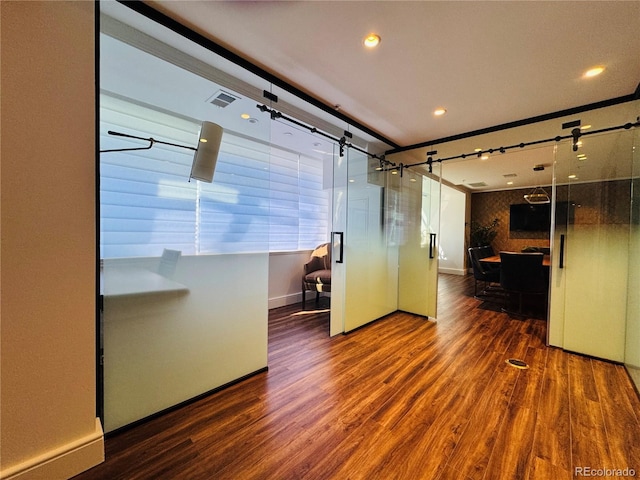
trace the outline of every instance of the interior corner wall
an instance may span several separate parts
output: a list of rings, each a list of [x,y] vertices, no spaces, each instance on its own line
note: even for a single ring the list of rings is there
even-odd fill
[[[466,273],[465,266],[465,226],[467,195],[463,192],[442,184],[440,207],[441,208],[440,219],[439,264],[439,272],[458,275],[463,275]]]
[[[312,251],[306,249],[305,251],[283,252],[271,252],[269,255],[269,282],[268,287],[269,309],[293,304],[301,302],[302,298],[301,289],[301,281],[304,269],[303,265],[308,262]]]
[[[0,1],[1,41],[1,96],[0,117],[2,130],[0,191],[1,197],[1,305],[2,321],[0,333],[0,479],[51,479],[68,478],[102,461],[104,457],[102,428],[96,417],[95,296],[96,260],[95,193],[95,2]]]

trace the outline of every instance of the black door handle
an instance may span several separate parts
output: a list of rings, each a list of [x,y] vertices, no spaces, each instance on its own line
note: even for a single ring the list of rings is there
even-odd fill
[[[430,260],[431,259],[435,258],[434,253],[434,248],[436,245],[436,234],[434,233],[430,233],[429,255]]]
[[[343,263],[344,259],[343,257],[344,253],[343,244],[343,232],[331,232],[332,238],[332,245],[333,255],[336,255],[336,237],[339,237],[339,246],[337,249],[337,255],[335,258],[336,263]]]
[[[560,238],[560,247],[559,264],[559,268],[564,268],[564,257],[565,239],[565,235],[561,233]]]

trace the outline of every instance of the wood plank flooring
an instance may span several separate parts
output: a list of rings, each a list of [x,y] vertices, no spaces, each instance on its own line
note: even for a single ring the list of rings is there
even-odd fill
[[[501,479],[555,480],[578,478],[576,468],[605,469],[633,468],[640,477],[640,401],[623,367],[545,346],[546,324],[542,319],[512,319],[497,308],[473,298],[472,278],[441,274],[438,322],[398,312],[352,333],[329,338],[328,312],[299,312],[288,306],[271,311],[269,329],[269,370],[204,399],[106,439],[106,461],[75,479],[414,479],[444,480]],[[528,362],[530,369],[516,369],[505,362],[512,357]],[[611,472],[601,478],[626,478]]]

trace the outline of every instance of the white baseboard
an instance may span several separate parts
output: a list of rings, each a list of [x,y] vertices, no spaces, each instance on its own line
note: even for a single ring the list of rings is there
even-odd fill
[[[458,275],[466,275],[467,273],[466,269],[461,269],[443,268],[439,268],[439,273],[451,274]]]
[[[6,469],[0,470],[0,480],[64,480],[72,477],[104,461],[104,436],[100,420],[96,418],[95,432],[43,454]]]
[[[269,298],[268,303],[268,309],[291,305],[302,302],[302,293],[295,293],[282,296]],[[306,291],[306,300],[315,299],[316,292],[312,291]],[[328,296],[331,293],[321,292],[319,297]]]
[[[282,296],[269,298],[268,303],[268,308],[271,309],[280,307],[302,302],[302,293],[295,293]],[[315,295],[314,292],[308,292],[307,295]]]

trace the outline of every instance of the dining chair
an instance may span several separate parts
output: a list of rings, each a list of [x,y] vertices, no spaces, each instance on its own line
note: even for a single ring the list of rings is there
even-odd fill
[[[500,282],[500,265],[492,265],[481,262],[482,259],[494,255],[493,248],[489,246],[487,247],[472,247],[468,249],[469,264],[471,264],[474,277],[474,297],[479,298],[477,287],[478,281],[484,282],[484,287],[480,295],[488,295],[491,293],[495,293],[492,290],[491,284],[496,284]]]
[[[500,264],[500,283],[506,294],[505,299],[504,312],[520,316],[523,316],[523,296],[538,296],[544,299],[548,292],[548,272],[543,266],[544,253],[528,253],[500,252],[501,263]],[[514,294],[518,296],[518,310],[514,311],[510,310],[511,298]]]

